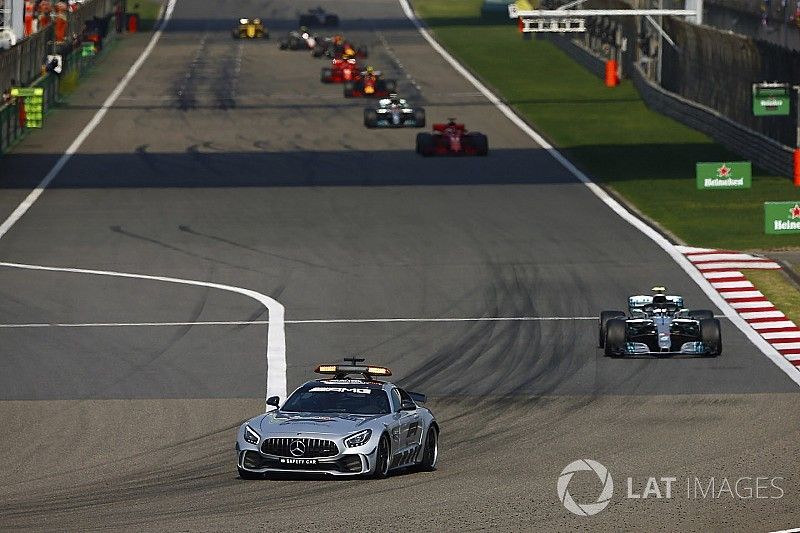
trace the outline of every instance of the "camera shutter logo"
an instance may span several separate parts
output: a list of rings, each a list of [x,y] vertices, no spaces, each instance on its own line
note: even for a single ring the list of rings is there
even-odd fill
[[[602,511],[610,502],[613,492],[613,480],[606,467],[599,462],[589,459],[579,459],[566,466],[562,471],[558,479],[557,486],[557,492],[560,500],[565,508],[574,514],[581,516],[592,516]],[[602,489],[596,501],[592,503],[578,504],[572,497],[568,490],[568,486],[574,474],[579,471],[593,471],[597,476],[602,485]]]

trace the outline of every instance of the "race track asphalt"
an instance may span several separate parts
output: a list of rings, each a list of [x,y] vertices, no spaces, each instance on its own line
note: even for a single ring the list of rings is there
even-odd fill
[[[290,390],[311,377],[314,365],[357,353],[392,368],[399,384],[427,394],[442,426],[441,463],[434,473],[397,475],[383,481],[277,480],[246,482],[237,478],[234,461],[235,427],[264,408],[266,310],[252,299],[210,288],[65,272],[0,269],[0,529],[85,530],[89,529],[242,531],[352,530],[363,524],[405,530],[767,530],[798,525],[794,502],[800,493],[798,387],[729,322],[723,319],[724,353],[718,359],[607,359],[596,347],[596,322],[590,319],[604,309],[624,308],[626,295],[663,283],[694,308],[717,309],[665,252],[614,213],[491,105],[423,41],[394,0],[337,0],[323,3],[343,18],[342,32],[370,46],[370,63],[399,80],[400,93],[425,106],[430,123],[452,116],[489,136],[490,157],[423,159],[414,153],[415,130],[371,131],[361,124],[364,102],[344,100],[340,86],[319,83],[320,61],[300,52],[278,51],[276,39],[295,24],[296,11],[319,2],[178,0],[174,16],[156,49],[97,128],[33,207],[0,240],[0,261],[65,268],[94,269],[215,282],[258,291],[279,301],[286,309],[287,382]],[[150,35],[127,35],[65,105],[0,161],[0,216],[4,219],[42,178],[140,54]],[[575,517],[559,503],[555,483],[563,467],[581,457],[606,464],[617,485],[608,509],[593,517]],[[781,477],[782,498],[687,497],[685,479]],[[625,478],[640,484],[649,477],[678,476],[684,485],[674,498],[627,499]],[[240,16],[262,16],[274,35],[271,41],[232,41],[229,30]],[[591,478],[575,481],[574,499],[590,501],[598,494]],[[535,318],[539,320],[368,321],[378,319]]]

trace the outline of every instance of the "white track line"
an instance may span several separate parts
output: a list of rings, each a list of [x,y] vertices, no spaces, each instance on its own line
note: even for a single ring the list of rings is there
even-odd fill
[[[96,128],[147,59],[160,39],[172,15],[177,0],[170,0],[163,17],[161,24],[140,56],[97,111],[89,122],[70,145],[43,179],[16,208],[0,226],[0,239],[4,236],[33,205],[89,136]]]
[[[0,262],[1,267],[40,271],[61,272],[138,279],[194,286],[199,286],[231,292],[250,297],[266,307],[269,314],[266,357],[267,358],[266,397],[278,396],[285,400],[287,390],[286,373],[284,314],[284,307],[271,297],[249,289],[209,282],[168,277],[100,270],[33,265],[16,263]]]
[[[687,247],[682,247],[680,251],[662,235],[630,212],[582,172],[503,102],[463,66],[432,37],[414,12],[407,0],[397,0],[406,16],[435,51],[480,92],[505,116],[540,146],[583,184],[613,211],[623,219],[652,240],[670,256],[703,291],[707,296],[746,337],[793,381],[800,386],[800,372],[741,318],[738,314],[719,294],[683,254]],[[703,268],[712,268],[707,264]]]
[[[597,321],[598,317],[585,317],[464,317],[442,318],[364,318],[342,319],[310,319],[284,320],[283,324],[348,324],[371,323],[443,323],[466,322],[538,322],[561,321]],[[0,329],[45,328],[49,327],[60,328],[127,327],[174,327],[197,326],[234,326],[267,325],[270,321],[258,320],[251,321],[229,321],[141,322],[97,322],[75,323],[22,323],[0,324]]]

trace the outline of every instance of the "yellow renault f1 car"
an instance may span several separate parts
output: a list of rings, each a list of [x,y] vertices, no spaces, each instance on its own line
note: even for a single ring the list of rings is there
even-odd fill
[[[232,30],[232,35],[234,39],[256,39],[258,38],[269,39],[269,32],[264,26],[263,22],[258,18],[249,19],[247,18],[241,18],[239,21],[238,27]]]

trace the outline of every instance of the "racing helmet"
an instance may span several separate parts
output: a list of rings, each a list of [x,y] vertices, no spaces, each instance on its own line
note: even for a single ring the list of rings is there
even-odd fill
[[[374,67],[370,65],[366,67],[366,73],[369,74],[374,74]]]
[[[390,93],[388,96],[389,101],[394,104],[399,104],[400,102],[400,98],[397,93]]]

